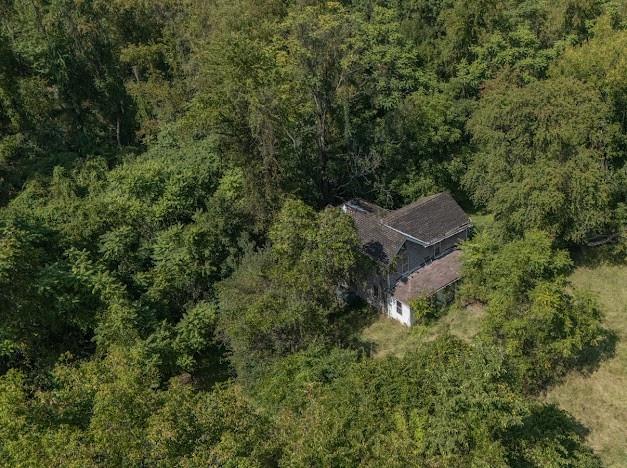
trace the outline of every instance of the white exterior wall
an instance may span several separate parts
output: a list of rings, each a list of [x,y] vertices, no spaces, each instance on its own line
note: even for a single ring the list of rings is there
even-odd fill
[[[387,316],[402,323],[407,326],[412,326],[412,320],[410,307],[406,303],[401,302],[402,306],[402,315],[397,313],[396,304],[397,300],[394,296],[389,296],[388,298],[387,311]]]

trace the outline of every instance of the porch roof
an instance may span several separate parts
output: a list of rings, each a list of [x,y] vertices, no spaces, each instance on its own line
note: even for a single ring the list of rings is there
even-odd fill
[[[454,282],[460,278],[461,274],[461,250],[455,250],[406,276],[398,280],[392,292],[394,297],[408,305],[412,299],[421,296],[429,296],[435,293],[440,289]]]

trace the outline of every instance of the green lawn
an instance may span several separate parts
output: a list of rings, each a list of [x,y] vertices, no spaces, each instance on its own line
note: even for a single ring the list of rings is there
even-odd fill
[[[605,324],[619,336],[615,356],[601,363],[600,368],[588,376],[572,372],[563,383],[551,389],[546,396],[547,401],[554,402],[574,416],[591,431],[588,436],[589,443],[602,458],[607,467],[627,467],[627,265],[599,265],[591,267],[582,266],[577,268],[572,277],[573,284],[577,287],[591,290],[597,293],[605,314]]]
[[[382,357],[388,355],[402,356],[406,352],[416,348],[421,341],[434,339],[438,335],[447,330],[452,334],[468,340],[478,332],[483,314],[481,306],[473,305],[463,308],[453,305],[443,317],[429,325],[417,325],[411,328],[407,327],[392,319],[382,317],[375,321],[363,330],[361,336],[362,340],[370,344],[372,353],[376,357]]]

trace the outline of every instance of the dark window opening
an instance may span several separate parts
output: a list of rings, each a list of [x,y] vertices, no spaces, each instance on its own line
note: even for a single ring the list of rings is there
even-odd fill
[[[402,315],[402,304],[401,302],[397,300],[396,303],[396,310],[397,314]]]

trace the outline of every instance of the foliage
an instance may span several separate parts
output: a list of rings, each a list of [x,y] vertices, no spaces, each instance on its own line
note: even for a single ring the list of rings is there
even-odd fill
[[[5,209],[2,240],[4,271],[3,281],[21,281],[19,288],[3,287],[3,362],[20,358],[20,368],[43,358],[51,360],[40,364],[50,366],[58,355],[66,351],[88,356],[94,350],[94,341],[104,352],[111,343],[133,344],[138,338],[149,338],[168,370],[201,368],[221,354],[220,347],[213,339],[215,316],[213,283],[228,275],[234,266],[243,244],[250,242],[254,226],[242,229],[250,217],[240,196],[241,173],[233,169],[220,169],[210,143],[203,140],[182,148],[169,142],[164,134],[162,143],[143,156],[126,162],[110,171],[100,159],[89,160],[72,171],[57,169],[48,183],[33,182]],[[201,326],[204,330],[192,331],[193,326]]]
[[[483,339],[500,346],[507,355],[513,381],[528,391],[533,391],[546,385],[586,359],[607,340],[607,333],[601,324],[602,314],[594,297],[584,293],[570,291],[565,275],[573,266],[566,251],[553,249],[550,238],[542,232],[528,232],[523,239],[500,245],[491,238],[488,231],[484,231],[476,238],[464,245],[464,273],[467,279],[462,290],[466,297],[487,302],[487,316],[484,322]]]
[[[623,249],[627,207],[625,39],[627,11],[622,2],[610,0],[406,0],[353,2],[137,0],[0,0],[0,460],[15,466],[355,466],[532,466],[596,466],[599,462],[583,445],[575,422],[557,408],[540,404],[527,395],[595,357],[607,338],[596,302],[564,280],[572,265],[567,252],[553,248],[585,244],[590,238],[617,235],[616,255]],[[354,315],[367,312],[345,305],[341,291],[368,272],[351,219],[331,206],[358,195],[391,209],[444,189],[469,209],[487,208],[496,225],[465,244],[465,297],[487,303],[483,333],[478,341],[464,345],[448,337],[412,348],[404,359],[373,360],[362,354]]]
[[[348,284],[360,257],[357,237],[351,218],[336,209],[329,209],[316,213],[302,202],[287,200],[270,229],[271,246],[263,252],[250,253],[231,277],[220,285],[220,309],[219,326],[232,352],[232,360],[239,374],[243,376],[268,359],[294,352],[320,340],[325,340],[330,333],[329,327],[333,314],[340,312],[344,306],[338,293],[341,288]]]
[[[612,122],[610,110],[597,89],[575,79],[560,77],[530,84],[521,88],[496,82],[486,94],[469,124],[475,142],[480,150],[475,156],[465,177],[465,181],[475,201],[486,206],[510,234],[521,235],[525,230],[542,229],[567,242],[582,243],[586,238],[611,229],[615,222],[615,211],[622,189],[611,170],[622,165],[622,158],[616,151],[617,126]]]
[[[357,353],[351,350],[315,344],[305,349],[289,355],[270,363],[261,376],[252,386],[251,391],[262,408],[270,414],[301,414],[311,402],[312,398],[317,398],[325,387],[344,375],[359,359]]]
[[[554,381],[581,362],[595,354],[595,349],[604,343],[607,334],[601,324],[602,314],[595,298],[585,294],[572,295],[564,290],[564,285],[559,282],[540,283],[528,293],[528,303],[511,306],[507,301],[495,302],[489,306],[485,332],[490,338],[504,347],[511,362],[513,378],[527,389],[533,390]]]
[[[70,350],[81,353],[91,348],[89,337],[97,323],[93,310],[99,306],[99,301],[83,284],[67,262],[58,257],[55,235],[43,226],[17,219],[9,219],[0,226],[0,306],[2,312],[2,324],[0,328],[0,370],[26,363],[35,366],[50,364],[45,360],[56,357],[57,349]]]
[[[188,385],[173,379],[166,389],[158,389],[158,375],[154,366],[146,366],[147,360],[139,347],[129,353],[116,348],[102,361],[93,361],[80,366],[63,364],[55,368],[54,388],[39,393],[32,399],[27,398],[28,384],[20,373],[12,371],[1,378],[0,418],[4,422],[0,450],[4,461],[12,465],[57,463],[67,466],[81,466],[98,464],[122,466],[136,466],[140,464],[167,466],[178,463],[184,466],[213,465],[235,466],[262,464],[272,456],[274,447],[267,443],[269,422],[257,415],[239,389],[234,386],[219,387],[211,392],[196,392]],[[197,446],[199,436],[205,441]]]
[[[418,323],[426,321],[433,318],[437,316],[437,309],[438,305],[437,304],[434,296],[420,296],[411,300],[409,306],[412,312],[412,315]]]
[[[482,231],[470,241],[462,244],[464,281],[461,294],[470,300],[490,301],[490,294],[500,294],[516,302],[530,290],[542,281],[549,280],[566,275],[572,267],[572,262],[567,252],[561,249],[554,249],[552,239],[546,234],[540,231],[531,231],[526,233],[523,238],[506,243],[501,243],[494,231],[488,230]]]
[[[491,466],[523,465],[538,460],[581,460],[582,464],[599,465],[594,456],[584,448],[566,416],[550,417],[550,409],[525,400],[503,383],[506,372],[501,355],[492,349],[469,349],[454,339],[446,338],[425,345],[401,360],[394,358],[366,361],[353,367],[344,375],[331,381],[306,408],[288,417],[287,443],[283,457],[283,463],[301,465],[352,465],[358,463],[377,467],[384,463],[396,466],[457,465],[487,464]],[[539,422],[548,425],[540,440],[527,437],[527,425]],[[553,424],[558,424],[563,435],[555,437],[549,435]]]

